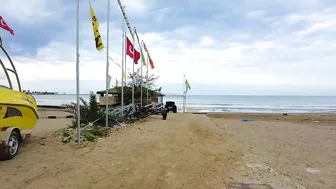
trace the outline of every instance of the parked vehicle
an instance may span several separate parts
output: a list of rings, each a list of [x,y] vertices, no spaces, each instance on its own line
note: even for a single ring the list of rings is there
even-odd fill
[[[7,57],[10,63],[11,63],[12,69],[7,69],[0,58],[0,64],[7,78],[10,87],[0,86],[0,118],[1,116],[0,125],[0,159],[11,159],[15,157],[18,153],[20,145],[23,139],[29,137],[29,134],[22,134],[21,131],[34,128],[36,125],[38,117],[38,111],[36,101],[34,97],[21,91],[21,87],[18,75],[16,71],[15,67],[8,54],[5,50],[0,43],[0,47]],[[14,90],[8,72],[8,70],[15,74],[17,81],[19,90]]]
[[[173,113],[177,113],[177,106],[176,106],[174,101],[166,101],[166,103],[165,107],[167,110],[167,112],[172,111]]]

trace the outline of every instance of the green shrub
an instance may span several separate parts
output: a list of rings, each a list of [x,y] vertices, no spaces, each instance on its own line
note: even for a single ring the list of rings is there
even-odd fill
[[[80,113],[81,125],[86,125],[91,122],[95,121],[95,120],[99,118],[101,119],[96,122],[93,124],[97,126],[100,125],[105,125],[105,116],[104,111],[105,109],[99,107],[96,97],[96,96],[92,91],[90,94],[90,98],[89,102],[87,102],[82,98],[80,98]],[[67,106],[70,110],[71,113],[75,115],[75,119],[71,121],[73,122],[72,123],[70,127],[75,128],[77,127],[77,104],[75,103],[71,103],[71,104]]]
[[[91,133],[87,131],[83,133],[83,138],[88,141],[93,141],[98,137],[96,136]]]

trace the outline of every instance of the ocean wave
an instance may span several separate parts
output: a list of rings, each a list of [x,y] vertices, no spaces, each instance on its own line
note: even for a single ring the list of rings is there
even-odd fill
[[[257,96],[259,97],[248,98],[245,96],[197,96],[188,96],[187,99],[186,109],[191,111],[196,110],[211,112],[254,112],[277,113],[325,113],[336,112],[336,97],[281,97]],[[75,95],[55,95],[51,96],[36,96],[37,104],[40,105],[57,105],[68,104],[76,101]],[[177,95],[178,96],[169,96],[165,97],[164,101],[175,101],[179,111],[182,111],[182,97]],[[81,95],[85,100],[89,100],[89,95]]]
[[[280,106],[282,105],[276,106],[269,105],[257,106],[250,105],[240,106],[216,106],[212,105],[186,104],[186,109],[189,110],[198,110],[204,112],[253,112],[278,113],[282,113],[286,112],[291,113],[327,113],[336,112],[336,106],[322,106],[324,105],[316,106],[285,106],[287,105]],[[179,108],[177,109],[182,109],[182,104],[177,104]]]

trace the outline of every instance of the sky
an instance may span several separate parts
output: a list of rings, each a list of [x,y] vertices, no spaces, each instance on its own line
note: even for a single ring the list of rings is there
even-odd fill
[[[162,87],[163,92],[177,94],[181,94],[183,90],[183,74],[187,78],[191,86],[189,94],[240,95],[336,95],[336,0],[330,0],[205,0],[121,0],[122,4],[126,6],[126,13],[131,26],[137,29],[140,39],[145,42],[155,65],[155,69],[150,69],[148,73],[160,76],[157,85]],[[76,93],[76,62],[75,58],[76,32],[76,0],[60,0],[54,1],[46,0],[0,0],[0,14],[15,32],[14,36],[1,29],[3,45],[11,56],[19,74],[23,89]],[[106,59],[105,54],[96,50],[93,35],[88,1],[80,0],[80,93],[105,89]],[[111,0],[109,52],[111,58],[121,65],[122,49],[122,28],[125,23],[116,0]],[[96,13],[103,42],[106,49],[107,37],[107,0],[92,0],[91,3]],[[109,71],[113,81],[121,79],[121,69],[111,61]],[[8,85],[3,72],[0,71],[0,84]],[[126,58],[127,69],[132,69],[132,58]],[[9,67],[9,62],[1,52],[0,57]]]

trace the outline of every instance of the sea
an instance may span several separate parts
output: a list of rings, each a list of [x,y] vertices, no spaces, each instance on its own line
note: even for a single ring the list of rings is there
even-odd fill
[[[213,112],[226,112],[249,113],[336,113],[336,96],[264,96],[218,95],[188,95],[186,102],[186,111]],[[68,94],[63,95],[34,95],[38,105],[50,105],[59,106],[73,102],[76,102],[76,95]],[[175,101],[179,112],[181,112],[183,99],[181,95],[166,95],[163,101]],[[89,100],[89,95],[84,94],[79,96],[85,100]]]

